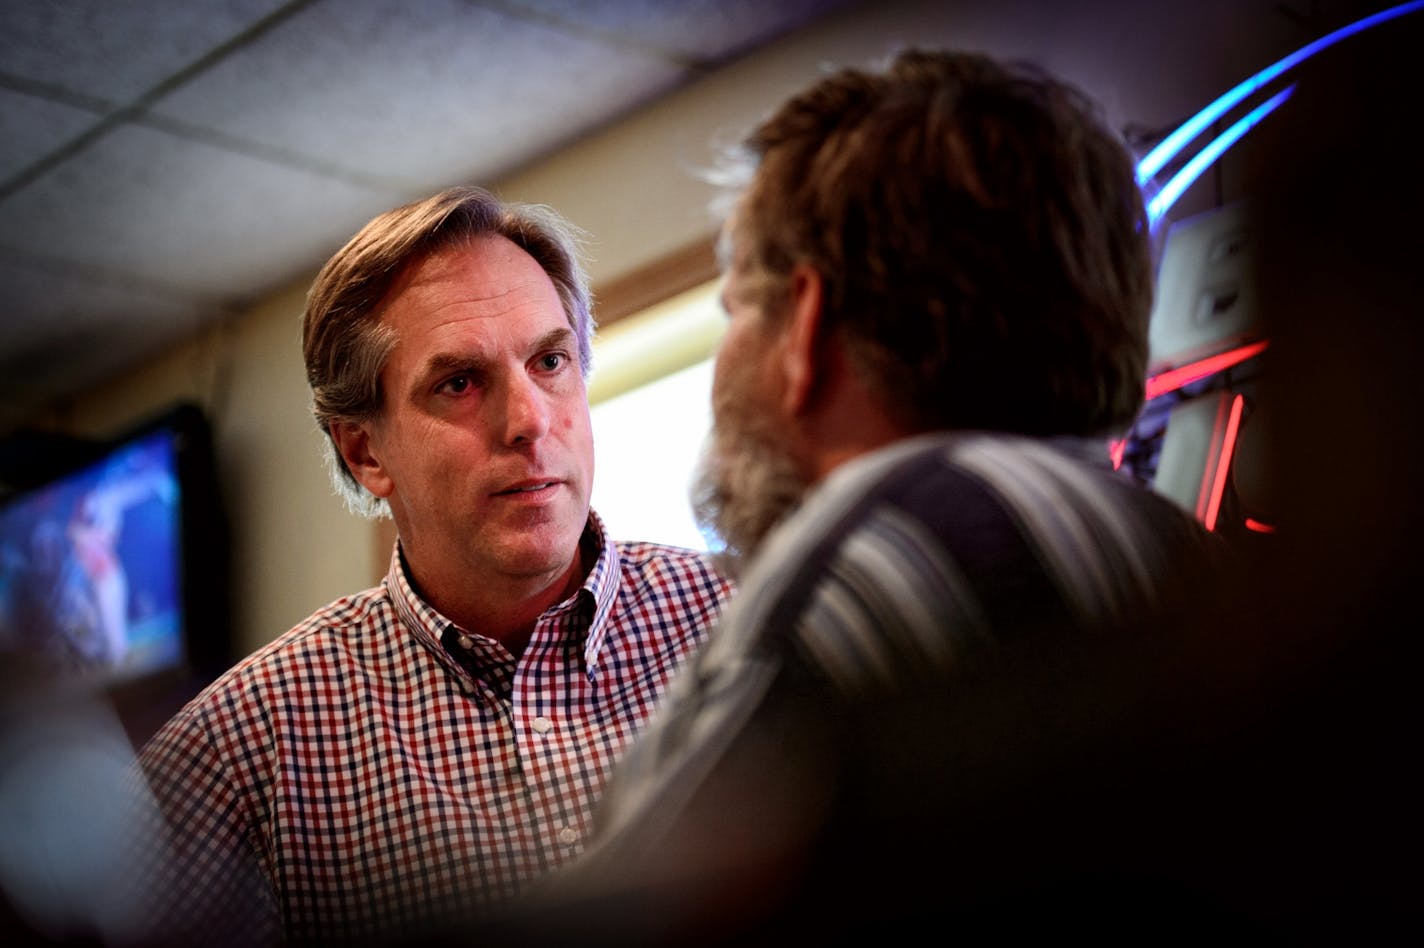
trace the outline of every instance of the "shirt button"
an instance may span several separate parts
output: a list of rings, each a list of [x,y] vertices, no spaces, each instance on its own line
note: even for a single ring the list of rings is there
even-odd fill
[[[571,827],[564,827],[559,831],[558,836],[559,841],[566,845],[571,845],[578,841],[578,834],[576,830]]]
[[[471,649],[474,645],[474,639],[467,634],[461,634],[458,639],[458,644],[465,649]]]
[[[553,724],[547,717],[539,716],[533,720],[532,725],[535,731],[541,734],[549,732],[553,728]]]

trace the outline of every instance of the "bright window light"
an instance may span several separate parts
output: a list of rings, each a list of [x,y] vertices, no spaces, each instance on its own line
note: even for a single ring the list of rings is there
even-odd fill
[[[696,526],[690,507],[690,490],[697,460],[710,424],[711,360],[705,360],[592,407],[596,464],[592,504],[616,539],[654,541],[705,550],[709,547]]]
[[[716,300],[717,281],[712,281],[637,315],[621,320],[599,333],[594,342],[594,372],[589,385],[596,462],[592,503],[615,539],[653,541],[704,550],[709,549],[692,516],[690,491],[697,464],[710,424],[711,361],[725,324]]]

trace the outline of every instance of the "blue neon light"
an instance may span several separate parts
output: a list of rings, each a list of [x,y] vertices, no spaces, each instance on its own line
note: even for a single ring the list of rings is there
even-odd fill
[[[1137,167],[1137,178],[1140,185],[1155,175],[1205,128],[1242,100],[1291,68],[1318,52],[1353,34],[1399,16],[1424,8],[1424,0],[1416,0],[1380,12],[1341,28],[1307,45],[1244,81],[1220,97],[1179,127],[1140,160]],[[1223,148],[1216,151],[1217,156]]]
[[[1147,205],[1149,224],[1154,227],[1159,219],[1176,201],[1185,190],[1226,150],[1267,115],[1284,102],[1294,91],[1297,86],[1291,85],[1251,111],[1202,149],[1165,184]]]

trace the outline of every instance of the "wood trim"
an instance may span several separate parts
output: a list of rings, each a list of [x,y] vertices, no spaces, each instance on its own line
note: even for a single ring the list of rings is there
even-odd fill
[[[598,325],[605,327],[623,318],[640,312],[675,295],[717,277],[719,270],[716,255],[716,240],[713,235],[672,252],[645,266],[594,289],[595,309]]]

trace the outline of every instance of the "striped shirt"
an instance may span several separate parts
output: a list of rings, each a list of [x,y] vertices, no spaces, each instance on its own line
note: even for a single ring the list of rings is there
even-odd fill
[[[414,593],[397,549],[382,585],[333,603],[230,669],[171,720],[141,751],[140,762],[173,835],[158,871],[156,915],[182,939],[197,930],[209,944],[217,932],[237,944],[402,939],[504,899],[581,850],[605,778],[678,669],[700,641],[730,587],[701,554],[660,545],[611,541],[593,514],[589,528],[602,549],[581,590],[541,616],[519,660],[493,640],[456,627]]]
[[[839,752],[833,726],[780,713],[805,695],[818,695],[806,707],[866,709],[921,680],[936,689],[991,665],[1017,643],[1116,635],[1143,629],[1170,608],[1188,569],[1217,563],[1216,539],[1175,505],[1110,469],[1102,444],[962,433],[919,436],[838,468],[768,540],[750,564],[718,626],[620,767],[596,815],[598,830],[583,859],[555,878],[554,898],[583,897],[618,879],[662,882],[694,861],[708,862],[722,842],[741,831],[756,846],[758,832],[806,833],[818,800],[829,799],[824,772],[810,775],[784,793],[785,807],[759,826],[751,814],[772,809],[773,788],[814,729]],[[933,801],[905,799],[900,804],[934,822]],[[754,801],[738,810],[739,793]]]

